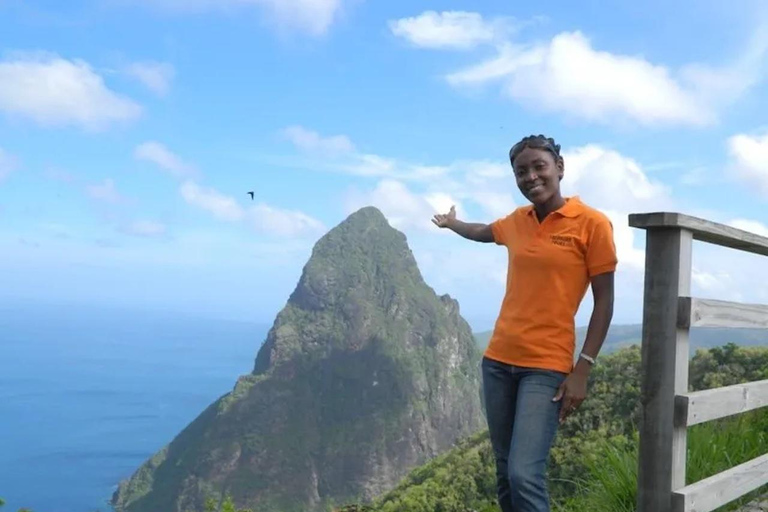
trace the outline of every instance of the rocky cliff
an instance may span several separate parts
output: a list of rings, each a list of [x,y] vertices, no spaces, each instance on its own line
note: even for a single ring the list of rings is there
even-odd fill
[[[230,495],[238,507],[249,507],[256,512],[316,512],[347,503],[365,502],[393,488],[411,469],[452,447],[458,440],[484,428],[480,396],[479,356],[469,325],[461,318],[456,300],[436,294],[423,280],[404,235],[391,227],[378,209],[366,206],[326,233],[316,244],[293,293],[277,317],[256,358],[253,373],[240,377],[233,389],[210,406],[118,488],[112,502],[119,512],[201,512],[205,498]]]

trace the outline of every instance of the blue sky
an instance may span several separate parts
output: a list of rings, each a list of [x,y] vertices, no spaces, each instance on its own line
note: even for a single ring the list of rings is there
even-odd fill
[[[0,301],[101,304],[176,311],[269,323],[288,298],[318,237],[360,206],[375,204],[406,235],[429,285],[458,299],[465,316],[476,330],[491,328],[503,293],[506,254],[502,248],[470,243],[431,225],[429,217],[456,204],[461,219],[488,222],[525,203],[509,174],[507,149],[524,135],[544,132],[562,145],[566,163],[565,192],[606,211],[614,222],[620,259],[615,322],[640,322],[644,234],[627,227],[626,214],[664,209],[696,215],[767,235],[768,165],[768,11],[756,1],[626,2],[605,9],[596,1],[513,4],[501,2],[326,0],[97,0],[78,2],[0,0],[0,269]],[[768,273],[763,259],[696,244],[693,291],[711,297],[768,303]],[[577,322],[586,323],[591,303],[587,299]]]

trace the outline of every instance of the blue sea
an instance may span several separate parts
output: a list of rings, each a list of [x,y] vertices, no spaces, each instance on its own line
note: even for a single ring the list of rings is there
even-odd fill
[[[140,464],[168,442],[212,402],[231,389],[239,375],[251,372],[256,354],[268,330],[269,325],[210,319],[167,313],[144,312],[81,306],[0,305],[0,496],[6,500],[5,510],[12,512],[27,506],[35,512],[88,512],[113,510],[107,503],[120,480],[130,476]]]

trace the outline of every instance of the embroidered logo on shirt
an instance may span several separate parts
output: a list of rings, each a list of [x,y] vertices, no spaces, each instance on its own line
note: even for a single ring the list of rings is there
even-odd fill
[[[574,236],[554,235],[550,235],[551,242],[556,245],[566,247],[570,247],[574,245]]]

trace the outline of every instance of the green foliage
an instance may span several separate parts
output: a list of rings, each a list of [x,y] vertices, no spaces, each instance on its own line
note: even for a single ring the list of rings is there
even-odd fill
[[[245,509],[242,508],[238,509],[235,504],[231,495],[227,494],[220,507],[216,499],[211,496],[207,497],[204,504],[203,512],[253,512],[251,508]]]
[[[764,454],[768,439],[768,411],[755,411],[743,415],[698,425],[689,429],[687,469],[686,480],[688,484],[696,482]],[[560,508],[560,512],[580,512],[584,510],[599,512],[633,512],[636,498],[637,466],[637,442],[623,447],[616,446],[609,441],[599,441],[597,455],[587,463],[587,475],[578,482],[579,491],[576,497],[564,503]],[[768,491],[767,486],[718,509],[723,512],[737,509],[757,496]]]
[[[588,478],[582,478],[579,482],[579,494],[561,503],[559,512],[581,512],[585,510],[596,512],[634,512],[636,492],[635,488],[637,480],[636,454],[634,447],[630,448],[615,445],[609,441],[598,442],[598,450],[595,457],[587,461]]]
[[[553,512],[634,512],[636,497],[640,370],[640,348],[631,346],[601,358],[590,379],[589,394],[581,409],[562,426],[552,452],[550,478]],[[462,512],[497,512],[494,465],[486,430],[462,442],[453,450],[412,471],[397,488],[369,504],[351,505],[338,510],[346,512],[419,512],[423,511]],[[687,482],[692,483],[762,455],[768,445],[768,411],[761,410],[698,425],[689,429],[688,444]],[[698,351],[691,362],[690,375],[691,389],[696,390],[764,379],[768,370],[768,349],[739,347],[731,344],[714,349]],[[733,510],[768,489],[767,487],[722,508],[720,512]]]
[[[411,473],[392,491],[379,500],[370,508],[362,509],[386,512],[463,512],[470,509],[481,510],[493,505],[494,501],[490,496],[494,494],[495,474],[492,464],[492,457],[486,431],[465,439],[452,451],[436,458]]]
[[[765,454],[768,443],[768,411],[761,409],[731,417],[697,425],[689,429],[688,442],[692,448],[688,454],[687,484],[693,483]]]
[[[722,347],[716,347],[707,351],[703,350],[698,351],[691,363],[691,385],[693,389],[708,389],[759,380],[768,379],[768,350],[762,347],[742,347],[730,343]]]

